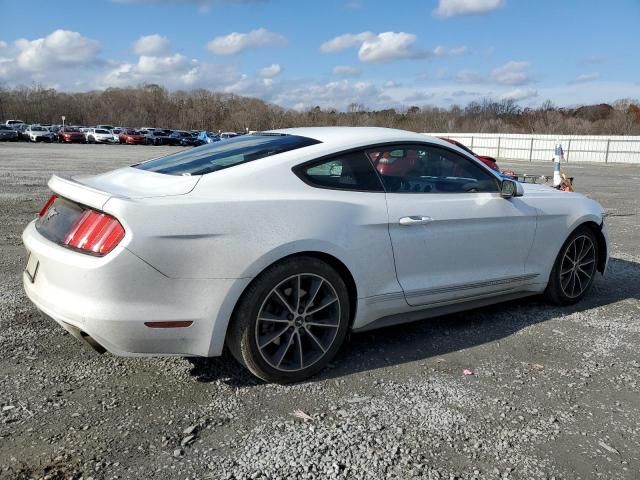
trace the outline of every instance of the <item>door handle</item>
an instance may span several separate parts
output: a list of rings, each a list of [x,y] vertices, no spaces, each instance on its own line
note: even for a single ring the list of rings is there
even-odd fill
[[[399,224],[403,226],[425,225],[433,221],[432,217],[424,216],[407,216],[399,219]]]

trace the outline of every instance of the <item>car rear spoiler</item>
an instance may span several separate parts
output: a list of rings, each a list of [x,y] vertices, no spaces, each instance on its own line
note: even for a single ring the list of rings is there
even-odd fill
[[[65,198],[96,209],[102,210],[106,202],[113,197],[123,197],[110,193],[85,185],[76,179],[69,177],[63,177],[53,174],[48,183],[49,188],[55,193]]]

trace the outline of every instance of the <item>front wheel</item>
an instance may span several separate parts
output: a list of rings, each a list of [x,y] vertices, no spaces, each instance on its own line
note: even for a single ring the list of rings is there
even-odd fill
[[[234,313],[226,343],[236,359],[258,377],[269,382],[287,383],[301,381],[314,375],[324,368],[335,356],[346,337],[350,315],[349,296],[343,279],[334,269],[321,260],[311,257],[298,257],[285,260],[269,268],[253,281],[244,293]]]
[[[547,287],[544,293],[546,299],[552,303],[559,305],[571,305],[576,303],[584,297],[592,287],[597,269],[598,251],[598,241],[592,230],[586,227],[578,227],[565,242],[559,252],[553,267]]]

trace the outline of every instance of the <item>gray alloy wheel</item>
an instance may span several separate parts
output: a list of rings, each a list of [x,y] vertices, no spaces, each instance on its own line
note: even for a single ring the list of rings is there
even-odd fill
[[[573,239],[566,249],[560,265],[560,286],[564,294],[570,298],[576,298],[583,294],[591,282],[596,270],[596,246],[592,238],[588,235],[582,234]]]
[[[599,252],[599,245],[594,231],[586,226],[582,226],[572,233],[561,248],[553,267],[545,293],[546,300],[558,305],[570,305],[576,303],[587,294],[594,282],[598,264]]]
[[[340,303],[336,290],[326,278],[312,273],[303,273],[287,278],[274,287],[264,300],[257,317],[255,333],[257,345],[261,356],[274,370],[294,372],[316,364],[331,347],[336,337],[340,323]]]
[[[301,256],[287,258],[269,267],[253,280],[244,292],[236,306],[227,334],[226,344],[235,358],[256,376],[266,381],[284,383],[302,381],[318,373],[335,357],[346,337],[350,322],[350,294],[343,278],[332,266],[315,257]]]

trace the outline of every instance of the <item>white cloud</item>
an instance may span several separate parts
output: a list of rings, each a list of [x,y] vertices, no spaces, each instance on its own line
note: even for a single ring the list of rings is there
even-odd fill
[[[538,97],[538,91],[534,89],[528,89],[516,88],[516,89],[506,92],[500,95],[500,100],[507,100],[520,101]]]
[[[287,43],[287,39],[283,35],[272,32],[264,28],[260,28],[246,33],[233,32],[225,36],[217,37],[210,41],[207,45],[207,49],[212,53],[220,55],[231,55],[239,53],[244,50],[252,48],[260,48],[283,45]]]
[[[495,69],[491,73],[491,78],[497,83],[505,85],[523,85],[532,82],[532,77],[529,71],[529,63],[524,61],[510,61],[504,65]]]
[[[362,45],[362,43],[375,38],[374,34],[370,32],[364,32],[356,34],[344,34],[336,37],[322,44],[320,48],[321,52],[326,53],[335,53],[351,47]]]
[[[231,65],[219,65],[202,63],[194,59],[190,59],[180,54],[165,56],[141,56],[136,63],[122,63],[115,66],[98,81],[100,88],[133,86],[143,83],[157,83],[172,89],[193,88],[223,89],[234,82],[238,81],[241,76],[236,67]]]
[[[282,67],[278,64],[272,64],[263,68],[259,70],[259,75],[264,78],[272,78],[278,76],[282,71]]]
[[[416,35],[404,32],[383,32],[377,35],[370,32],[363,32],[355,34],[344,34],[333,38],[321,45],[320,50],[324,53],[335,53],[351,47],[359,47],[358,56],[362,63],[386,63],[401,59],[415,59],[446,56],[459,55],[466,52],[467,48],[463,46],[451,49],[443,46],[438,46],[431,50],[414,48],[417,39]]]
[[[134,52],[138,55],[158,55],[166,53],[170,50],[170,42],[167,38],[156,34],[141,37],[133,43],[132,47]]]
[[[15,62],[19,68],[30,71],[40,71],[61,66],[87,65],[96,62],[100,46],[97,41],[83,36],[78,32],[63,30],[57,30],[45,37],[33,40],[19,39],[14,42],[16,53]]]
[[[358,76],[361,74],[361,70],[357,67],[351,66],[340,65],[333,68],[333,74],[341,76]]]
[[[487,74],[471,70],[462,70],[451,77],[456,83],[471,84],[478,84],[493,83],[503,85],[518,86],[528,84],[534,81],[534,77],[530,72],[530,66],[528,62],[524,61],[510,61],[503,65],[494,69]]]
[[[594,72],[595,73],[590,73],[578,75],[574,80],[570,82],[571,84],[584,83],[591,82],[599,79],[600,77],[600,73]]]
[[[433,12],[434,15],[441,17],[450,17],[462,15],[477,14],[484,14],[493,11],[502,7],[506,4],[506,0],[439,0],[438,6]]]
[[[403,32],[382,32],[373,39],[365,40],[360,47],[358,54],[360,60],[365,63],[385,63],[396,60],[406,58],[415,58],[421,53],[413,49],[413,45],[417,39],[415,35]]]
[[[296,109],[301,110],[313,107],[317,105],[323,108],[330,108],[345,109],[350,103],[360,103],[372,108],[378,107],[387,100],[376,86],[369,82],[352,82],[348,80],[341,80],[320,84],[300,83],[296,85],[288,85],[270,99],[277,104],[289,106]]]
[[[180,54],[163,57],[149,56],[144,55],[140,57],[136,68],[138,72],[144,75],[156,75],[175,72],[188,69],[193,64],[186,57]]]
[[[474,84],[475,83],[487,83],[487,76],[471,70],[463,70],[453,75],[453,80],[458,83]]]

